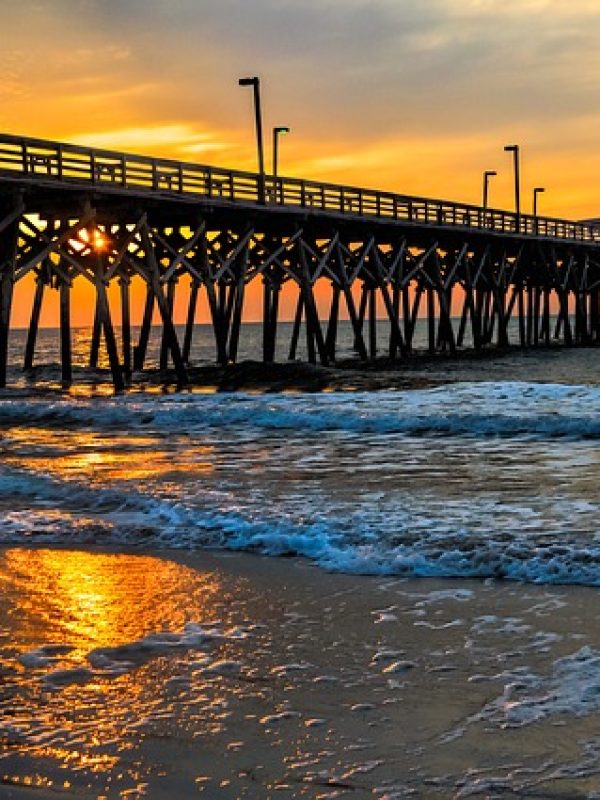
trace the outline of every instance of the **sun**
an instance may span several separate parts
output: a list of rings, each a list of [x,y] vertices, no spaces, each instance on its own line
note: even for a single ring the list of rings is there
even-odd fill
[[[85,251],[90,251],[103,252],[107,247],[107,239],[104,233],[98,229],[94,228],[90,230],[84,228],[77,234],[77,238],[71,241],[71,245],[77,252],[82,253]]]

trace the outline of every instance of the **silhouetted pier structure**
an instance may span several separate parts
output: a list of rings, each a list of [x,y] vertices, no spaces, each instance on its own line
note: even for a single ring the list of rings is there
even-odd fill
[[[477,351],[492,345],[547,346],[556,338],[571,346],[600,343],[600,226],[564,220],[522,215],[495,209],[344,186],[230,170],[0,134],[0,385],[6,385],[8,342],[14,285],[33,272],[35,279],[31,316],[23,363],[26,370],[33,366],[42,299],[49,288],[59,292],[62,379],[67,385],[72,379],[70,302],[74,280],[91,282],[95,292],[95,312],[89,365],[95,366],[103,339],[116,390],[124,389],[133,371],[144,368],[154,306],[158,307],[162,324],[161,367],[173,362],[179,384],[185,384],[199,293],[206,292],[214,334],[216,362],[236,362],[246,286],[252,281],[263,280],[263,360],[274,361],[280,291],[289,282],[298,296],[288,357],[295,360],[300,333],[304,327],[309,362],[335,363],[340,307],[346,307],[359,357],[368,361],[379,352],[400,360],[412,352],[417,318],[426,315],[429,351],[456,353],[468,343]],[[130,284],[137,275],[145,284],[146,297],[139,339],[132,342]],[[190,281],[187,320],[181,342],[172,323],[175,290],[182,277]],[[326,283],[330,309],[326,320],[319,319],[314,287]],[[384,344],[377,341],[377,298],[390,328]],[[106,289],[115,280],[120,286],[120,308],[111,310]],[[509,321],[516,318],[516,341],[509,342]],[[115,318],[121,326],[120,345],[114,333]]]

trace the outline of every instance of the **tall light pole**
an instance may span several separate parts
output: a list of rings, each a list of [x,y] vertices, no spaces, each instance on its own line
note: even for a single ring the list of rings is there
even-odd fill
[[[520,217],[521,213],[520,204],[520,161],[519,157],[520,151],[519,145],[508,145],[504,147],[504,151],[513,153],[515,191],[515,208],[517,220],[517,231],[520,231]]]
[[[255,76],[253,77],[245,77],[239,79],[239,86],[253,86],[253,92],[256,132],[258,160],[259,183],[258,188],[259,202],[265,203],[265,176],[264,153],[262,126],[262,119],[260,97],[260,78]]]
[[[489,181],[490,177],[497,176],[497,171],[486,170],[483,175],[483,200],[482,204],[484,212],[487,210],[488,205],[489,185]]]
[[[538,195],[545,192],[545,188],[541,187],[535,187],[533,190],[533,216],[537,218],[538,208]]]
[[[278,126],[273,128],[273,166],[272,173],[275,180],[278,175],[278,139],[280,134],[287,134],[290,132],[290,128],[285,126]]]

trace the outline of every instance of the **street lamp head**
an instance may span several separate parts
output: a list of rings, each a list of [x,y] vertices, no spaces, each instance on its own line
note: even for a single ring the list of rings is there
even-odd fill
[[[512,145],[508,145],[503,148],[507,152],[517,152],[519,149],[519,145],[514,144]]]
[[[243,86],[258,85],[259,81],[259,78],[255,76],[256,77],[248,77],[240,78],[238,82],[240,86]]]
[[[497,175],[497,171],[487,170],[484,173],[484,175],[490,177],[495,176]]]
[[[543,193],[545,192],[545,188],[543,187],[535,187],[533,191],[537,194],[539,193]]]
[[[289,133],[291,129],[289,127],[283,126],[278,126],[273,129],[275,133],[280,134],[285,134]]]

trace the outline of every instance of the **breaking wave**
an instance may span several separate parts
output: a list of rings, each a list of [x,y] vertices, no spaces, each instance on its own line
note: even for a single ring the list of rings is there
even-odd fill
[[[241,430],[329,432],[381,434],[450,435],[475,437],[510,436],[589,438],[600,438],[600,387],[501,382],[458,384],[428,390],[340,393],[309,395],[252,395],[240,393],[205,395],[196,394],[163,396],[144,395],[121,398],[0,400],[0,425],[68,426],[104,430],[142,428],[164,433],[198,431],[224,428]]]
[[[456,384],[428,390],[290,395],[213,394],[133,395],[122,398],[17,398],[0,400],[0,544],[45,543],[161,548],[216,548],[305,557],[324,569],[360,574],[488,578],[540,583],[600,585],[600,546],[596,440],[600,435],[600,387],[504,383]],[[62,431],[93,431],[93,438],[56,436]],[[120,470],[103,472],[98,457],[102,454]],[[130,478],[130,466],[144,466],[145,479]],[[205,459],[207,472],[193,472],[198,459]],[[153,448],[163,452],[163,461],[152,462]],[[171,462],[179,460],[179,471],[171,471]]]
[[[428,526],[422,525],[418,517],[429,512],[417,503],[412,512],[402,508],[377,536],[377,524],[369,528],[358,513],[349,521],[314,517],[302,521],[274,513],[257,516],[251,509],[231,508],[216,499],[201,506],[191,506],[174,499],[157,497],[128,487],[96,488],[72,480],[62,481],[23,470],[5,470],[0,476],[0,495],[13,497],[15,504],[35,502],[35,507],[0,511],[0,544],[11,545],[27,542],[36,544],[85,545],[179,549],[223,549],[252,552],[273,556],[300,556],[327,570],[358,574],[412,577],[437,577],[488,578],[544,584],[565,584],[600,585],[600,537],[579,537],[576,532],[561,538],[540,533],[535,535],[517,520],[511,530],[496,530],[491,516],[488,531],[449,524],[442,509],[430,510]],[[556,506],[565,523],[582,511],[581,503],[563,501]],[[472,518],[487,516],[485,502],[474,500],[475,507],[468,510]],[[586,507],[582,512],[597,517],[600,505]]]

